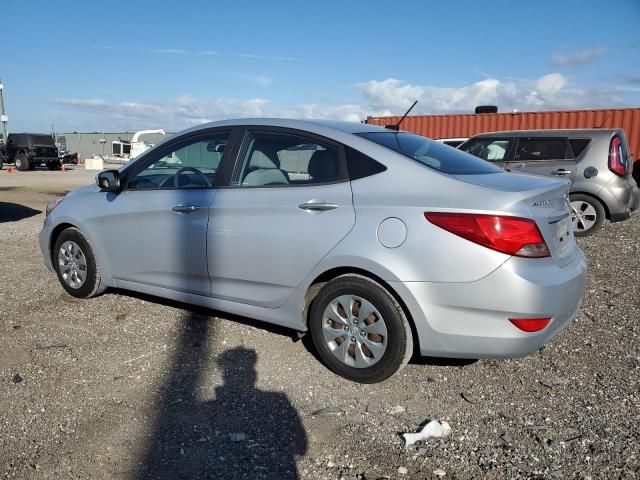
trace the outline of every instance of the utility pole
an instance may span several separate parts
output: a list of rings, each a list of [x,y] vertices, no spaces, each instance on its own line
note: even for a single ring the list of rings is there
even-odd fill
[[[3,96],[3,89],[4,87],[0,78],[0,122],[2,125],[2,140],[5,144],[7,141],[7,129],[8,117],[5,112]]]

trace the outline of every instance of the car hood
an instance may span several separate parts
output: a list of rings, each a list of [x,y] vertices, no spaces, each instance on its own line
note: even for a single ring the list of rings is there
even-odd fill
[[[453,175],[456,179],[470,183],[503,191],[518,192],[556,186],[560,184],[564,184],[569,185],[570,181],[561,179],[554,179],[542,176],[506,172],[502,173],[498,173],[478,175]]]

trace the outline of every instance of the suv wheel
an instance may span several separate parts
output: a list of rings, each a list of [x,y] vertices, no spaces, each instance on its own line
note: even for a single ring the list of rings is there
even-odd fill
[[[52,162],[47,162],[47,166],[49,170],[59,170],[61,169],[61,165],[59,161],[56,161]]]
[[[375,383],[385,380],[406,365],[413,351],[413,341],[411,329],[402,308],[391,294],[379,284],[364,276],[351,274],[338,277],[324,285],[314,300],[310,311],[310,329],[315,347],[325,364],[336,373],[350,380],[362,383]]]
[[[92,250],[84,236],[75,228],[68,228],[61,232],[55,242],[52,254],[53,263],[60,282],[64,289],[71,295],[78,298],[90,298],[103,292],[107,288],[101,285],[101,277]]]
[[[21,153],[16,155],[15,160],[15,164],[16,168],[20,171],[25,171],[29,169],[30,163],[29,159],[27,155],[23,153]]]
[[[602,226],[606,215],[604,208],[600,201],[590,196],[582,194],[570,194],[570,200],[572,215],[572,221],[575,236],[582,237],[591,235],[598,231]]]

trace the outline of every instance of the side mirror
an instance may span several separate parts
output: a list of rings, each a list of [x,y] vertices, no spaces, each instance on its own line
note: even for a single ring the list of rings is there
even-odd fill
[[[210,152],[223,152],[226,144],[222,143],[215,142],[213,143],[208,143],[207,146],[207,151]]]
[[[99,173],[96,177],[96,182],[102,191],[113,192],[120,192],[121,188],[120,183],[119,170],[106,170]]]

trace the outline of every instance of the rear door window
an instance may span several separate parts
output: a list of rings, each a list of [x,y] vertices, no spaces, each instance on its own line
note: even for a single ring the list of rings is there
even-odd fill
[[[490,162],[503,162],[507,160],[508,152],[512,142],[512,140],[495,138],[478,138],[470,140],[461,147],[460,149],[477,157]]]
[[[572,148],[573,152],[573,153],[576,158],[580,156],[590,142],[591,140],[587,138],[583,138],[585,139],[570,139],[569,142]]]
[[[569,160],[574,159],[574,155],[570,145],[566,138],[519,138],[515,153],[515,162],[561,160]]]
[[[370,132],[356,134],[382,146],[399,153],[428,167],[446,174],[459,175],[500,173],[502,169],[471,155],[421,136],[404,132]]]
[[[317,141],[313,138],[291,133],[251,131],[246,135],[243,148],[242,162],[236,169],[232,182],[232,186],[253,187],[280,186],[280,187],[313,185],[330,183],[346,180],[346,170],[343,166],[343,161],[338,148],[323,142]]]

